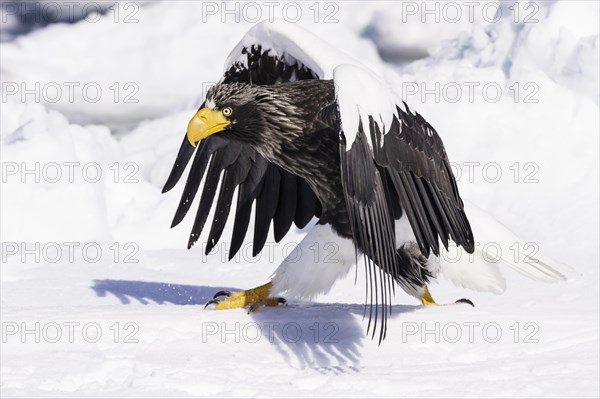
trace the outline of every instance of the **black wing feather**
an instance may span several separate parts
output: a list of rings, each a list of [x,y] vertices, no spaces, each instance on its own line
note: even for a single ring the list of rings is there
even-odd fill
[[[276,242],[280,242],[289,230],[294,220],[296,212],[296,208],[298,193],[298,180],[297,176],[282,170],[281,174],[280,193],[278,205],[274,217],[274,237]]]
[[[208,254],[216,244],[221,236],[230,212],[234,192],[236,188],[246,179],[250,169],[250,161],[247,151],[241,151],[236,161],[225,169],[223,177],[221,181],[220,193],[218,198],[212,226],[210,231],[206,250]]]
[[[198,144],[198,149],[194,158],[179,205],[176,211],[171,227],[174,227],[181,222],[189,210],[197,192],[201,181],[204,175],[211,156],[217,149],[226,144],[224,140],[207,140]],[[183,172],[192,154],[187,151],[184,154],[189,157],[186,161],[180,164],[175,163],[170,176],[176,176],[177,181]],[[182,148],[187,144],[193,150],[193,148],[185,136]],[[166,185],[162,192],[169,191]]]
[[[226,161],[235,159],[232,155],[239,150],[239,146],[234,146],[231,152],[229,148],[224,147],[224,151],[220,150],[216,151],[212,156],[208,170],[197,213],[188,242],[188,249],[190,249],[198,239],[207,219],[212,205],[223,169],[230,165]]]
[[[294,224],[299,228],[304,228],[309,223],[313,216],[320,217],[320,204],[316,197],[305,180],[298,178],[297,197],[297,202],[296,211],[294,219]]]
[[[275,214],[279,201],[279,197],[281,176],[281,172],[279,168],[271,164],[267,169],[266,173],[263,180],[261,193],[257,199],[255,217],[255,226],[253,244],[253,256],[256,256],[263,248],[267,238],[271,222]]]
[[[440,250],[439,239],[447,250],[450,238],[469,252],[474,251],[474,240],[470,225],[464,211],[464,207],[441,139],[437,133],[421,115],[412,113],[404,103],[405,111],[398,107],[388,131],[384,136],[373,118],[369,117],[369,126],[372,144],[372,160],[383,169],[388,181],[386,193],[389,199],[388,204],[392,204],[391,211],[396,218],[404,212],[409,220],[421,252],[425,256],[429,256],[430,251],[439,256]],[[394,204],[402,209],[394,209]]]
[[[390,279],[398,270],[395,242],[393,215],[389,212],[387,195],[384,190],[385,185],[376,164],[372,160],[373,156],[366,139],[361,121],[356,138],[350,149],[346,150],[345,138],[340,141],[340,154],[342,183],[353,237],[357,248],[363,252],[369,280],[367,295],[370,295],[370,312],[368,329],[371,329],[371,321],[374,320],[373,329],[373,338],[377,328],[377,321],[381,316],[379,343],[385,338],[387,321],[387,312],[393,286]],[[382,310],[380,316],[379,311],[380,305]]]
[[[238,191],[237,207],[231,241],[230,256],[230,261],[239,250],[245,238],[251,216],[252,208],[255,200],[259,194],[262,187],[262,180],[269,163],[260,155],[254,153],[253,165],[250,169],[247,179],[240,184]]]
[[[172,189],[177,183],[181,177],[190,159],[194,152],[195,148],[191,144],[186,136],[184,138],[179,151],[176,157],[174,165],[163,188],[162,193],[165,193]]]
[[[385,157],[374,156],[375,162],[387,164],[389,175],[401,177],[402,187],[395,186],[398,191],[403,190],[401,205],[407,214],[422,253],[427,257],[431,251],[436,255],[440,255],[439,238],[447,250],[449,237],[469,253],[474,251],[474,241],[472,231],[465,212],[443,143],[434,128],[418,113],[413,114],[405,103],[406,111],[396,108],[400,124],[393,123],[385,138],[384,147]],[[403,155],[393,157],[396,152]]]

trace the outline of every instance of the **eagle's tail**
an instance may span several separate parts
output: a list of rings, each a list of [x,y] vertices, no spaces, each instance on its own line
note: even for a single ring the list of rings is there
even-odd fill
[[[525,276],[534,280],[550,283],[567,280],[565,275],[558,270],[569,268],[564,265],[558,263],[540,253],[538,244],[534,242],[525,242],[519,238],[506,227],[475,205],[465,201],[465,208],[475,236],[476,245],[474,254],[468,254],[460,248],[453,247],[445,254],[430,261],[440,274],[452,281],[455,285],[479,291],[488,291],[498,293],[504,292],[506,286],[505,281],[498,267],[499,264],[505,265]]]

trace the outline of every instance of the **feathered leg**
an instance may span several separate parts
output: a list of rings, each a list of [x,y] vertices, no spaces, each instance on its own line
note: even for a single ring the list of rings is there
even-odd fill
[[[260,306],[275,306],[286,301],[278,295],[284,295],[289,298],[300,299],[310,299],[319,294],[327,293],[336,281],[347,274],[355,262],[355,253],[354,246],[351,240],[343,238],[333,232],[331,226],[318,224],[311,230],[281,264],[274,273],[270,282],[255,288],[245,291],[232,293],[227,291],[218,292],[205,306],[215,305],[215,309],[219,310],[246,307],[251,311],[255,310]]]

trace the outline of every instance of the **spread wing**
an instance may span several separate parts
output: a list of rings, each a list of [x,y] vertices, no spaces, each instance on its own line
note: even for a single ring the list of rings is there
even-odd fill
[[[279,242],[286,234],[293,223],[301,229],[315,216],[320,217],[320,204],[315,195],[304,180],[269,162],[250,147],[214,136],[201,141],[196,150],[185,136],[169,177],[162,192],[168,192],[180,179],[190,159],[194,157],[181,199],[173,220],[172,227],[180,223],[188,212],[204,178],[199,205],[188,243],[190,249],[198,239],[204,228],[216,197],[216,206],[206,246],[206,253],[210,252],[220,238],[230,215],[235,190],[238,188],[229,260],[239,251],[248,230],[253,206],[255,203],[255,214],[253,248],[253,257],[259,253],[266,242],[271,222],[273,226],[275,242]],[[297,63],[287,63],[258,46],[240,47],[238,56],[246,57],[243,61],[237,60],[228,64],[222,81],[226,83],[239,82],[264,85],[303,79],[315,79],[316,75],[308,68]],[[219,192],[217,197],[217,188],[220,184]]]
[[[352,173],[352,168],[363,164],[363,174],[370,170],[370,176],[363,176],[360,180],[369,179],[375,193],[368,190],[362,195],[354,193],[355,201],[361,205],[373,203],[372,197],[380,194],[388,200],[380,205],[381,220],[374,224],[385,226],[388,219],[398,218],[397,204],[407,216],[422,254],[427,257],[432,253],[440,254],[440,240],[447,250],[449,238],[469,252],[474,250],[473,237],[443,143],[435,129],[419,114],[411,112],[407,105],[397,99],[378,78],[365,70],[349,64],[337,67],[334,73],[343,131],[340,136],[341,155],[343,160],[342,177],[346,187],[351,187],[357,176]]]
[[[364,253],[368,284],[367,295],[371,299],[370,320],[374,317],[373,335],[377,326],[377,318],[381,316],[380,341],[385,337],[388,306],[395,281],[402,281],[405,286],[421,287],[426,284],[429,276],[428,271],[398,250],[394,220],[406,215],[423,256],[428,257],[431,251],[438,256],[440,249],[439,240],[447,250],[449,238],[469,252],[474,250],[473,236],[442,141],[436,131],[418,114],[412,113],[405,104],[397,105],[395,97],[379,79],[364,68],[354,65],[340,65],[333,72],[342,125],[340,141],[341,178],[353,236],[357,247]],[[381,314],[377,313],[381,303]]]

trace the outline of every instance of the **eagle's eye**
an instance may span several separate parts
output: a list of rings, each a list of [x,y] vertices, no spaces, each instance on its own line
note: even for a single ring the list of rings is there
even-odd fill
[[[223,115],[227,117],[231,115],[233,111],[232,108],[228,107],[227,107],[222,110]]]

